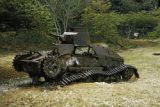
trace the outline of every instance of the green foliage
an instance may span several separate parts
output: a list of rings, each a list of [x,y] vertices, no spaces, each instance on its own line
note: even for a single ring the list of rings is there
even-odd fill
[[[34,48],[38,48],[41,47],[41,48],[45,47],[49,48],[49,47],[52,43],[54,39],[55,38],[51,38],[51,36],[47,36],[54,32],[54,26],[51,14],[47,8],[39,2],[36,0],[1,0],[0,3],[0,32],[1,30],[0,37],[0,48],[3,49],[14,50],[15,48],[17,49],[22,48],[28,50],[34,47]]]
[[[150,12],[151,15],[155,18],[157,18],[158,22],[157,21],[158,26],[155,27],[152,32],[151,32],[147,34],[147,38],[152,39],[159,38],[160,36],[160,9],[156,9],[156,10]]]
[[[147,37],[148,38],[153,39],[160,38],[160,25],[158,25],[154,30],[154,31],[149,33]]]
[[[33,45],[41,44],[37,46],[49,46],[54,39],[53,35],[59,35],[66,31],[71,27],[86,26],[90,32],[93,41],[101,41],[106,42],[110,44],[117,45],[123,47],[127,42],[122,38],[133,38],[133,33],[139,33],[140,38],[146,37],[153,38],[158,38],[160,34],[160,9],[158,8],[160,4],[160,0],[0,0],[0,32],[4,32],[0,34],[0,47],[8,47],[4,45],[7,44],[14,47],[20,46],[24,47],[28,44]],[[14,36],[11,32],[11,31],[15,32]]]
[[[124,46],[120,43],[122,43],[122,39],[118,36],[117,27],[116,27],[121,19],[119,17],[119,19],[117,18],[118,14],[114,13],[109,13],[110,6],[111,6],[110,2],[106,2],[97,0],[93,0],[90,5],[85,8],[85,13],[82,15],[83,19],[82,19],[84,24],[90,29],[91,33],[91,34],[96,41],[101,41],[106,42],[110,44],[118,45],[122,47]]]
[[[113,2],[108,2],[96,0],[94,0],[85,8],[84,13],[82,16],[83,23],[89,28],[93,39],[97,41],[104,41],[110,44],[112,44],[117,45],[122,47],[128,44],[120,37],[131,39],[129,38],[134,38],[134,33],[139,33],[139,36],[140,38],[145,37],[152,32],[153,32],[152,35],[155,34],[154,30],[157,29],[156,36],[158,33],[158,28],[155,27],[157,27],[159,22],[160,22],[159,19],[160,14],[157,11],[151,14],[146,12],[140,12],[134,13],[136,12],[131,12],[126,14],[122,14],[110,11],[112,8],[114,4],[110,4]],[[131,1],[122,1],[124,0],[118,1],[122,3],[122,2],[127,6],[127,3],[129,7],[128,7],[124,7],[128,9],[127,12],[131,11],[131,7],[134,11],[139,11],[140,3],[143,3],[144,7],[147,7],[147,3],[149,3],[152,1],[144,1],[140,2],[136,1],[129,0]],[[139,5],[136,5],[132,2],[135,2]],[[138,7],[131,6],[130,8],[130,5],[134,5]],[[157,15],[158,13],[158,16],[153,16],[153,14]],[[137,10],[134,9],[137,8]]]
[[[124,15],[124,18],[123,19],[118,26],[118,30],[121,36],[123,36],[129,38],[133,38],[133,34],[137,32],[138,32],[140,37],[142,37],[146,35],[147,35],[148,32],[152,32],[157,25],[158,21],[158,19],[148,14],[144,13],[132,13]]]
[[[8,31],[6,30],[11,30],[26,29],[38,29],[39,31],[43,31],[48,32],[52,28],[53,30],[53,24],[51,22],[51,16],[49,12],[46,7],[45,7],[38,2],[39,1],[33,0],[1,0],[0,3],[0,15],[1,19],[0,20],[0,24],[1,30]]]
[[[112,4],[112,10],[113,10],[123,13],[133,12],[148,11],[152,10],[158,7],[158,0],[110,0]]]

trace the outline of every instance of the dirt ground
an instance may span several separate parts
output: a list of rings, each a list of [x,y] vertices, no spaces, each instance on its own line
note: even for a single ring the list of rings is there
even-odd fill
[[[6,54],[0,55],[0,107],[22,107],[20,106],[29,107],[59,107],[118,107],[160,107],[160,56],[151,55],[156,52],[160,52],[160,44],[159,46],[132,49],[120,52],[119,54],[124,57],[126,63],[133,65],[137,67],[140,74],[140,79],[136,80],[133,79],[128,82],[112,83],[113,84],[103,83],[83,83],[75,84],[63,87],[64,88],[58,87],[56,89],[45,86],[40,86],[22,85],[27,84],[31,81],[26,74],[20,73],[16,73],[11,66],[12,65],[12,61],[14,54]]]

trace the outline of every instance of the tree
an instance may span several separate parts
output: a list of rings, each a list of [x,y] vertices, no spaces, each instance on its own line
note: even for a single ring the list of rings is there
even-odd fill
[[[22,48],[26,50],[27,49],[34,49],[35,50],[41,47],[49,48],[52,45],[50,45],[53,41],[54,39],[52,35],[51,37],[51,33],[54,32],[54,28],[52,19],[51,15],[49,11],[46,7],[36,0],[0,0],[0,48],[5,49],[11,49],[11,50],[19,48],[20,49]]]
[[[66,31],[69,26],[69,24],[73,22],[74,18],[78,16],[80,13],[82,9],[81,10],[82,5],[80,4],[82,4],[82,0],[45,0],[45,2],[49,8],[52,13],[52,16],[54,20],[54,24],[56,28],[57,33],[58,35],[62,34],[62,32]]]
[[[53,29],[53,25],[54,24],[50,23],[52,19],[50,14],[46,7],[45,7],[38,2],[39,1],[33,0],[26,0],[28,1],[22,0],[1,0],[0,3],[0,29],[3,30],[14,30],[16,31],[20,29],[26,29],[30,30],[34,29],[34,30],[38,29],[38,31],[51,32],[49,31]]]
[[[103,1],[99,0],[93,0],[85,9],[85,11],[83,15],[83,20],[82,18],[84,24],[90,29],[90,32],[92,36],[95,40],[96,37],[96,41],[100,40],[101,41],[109,43],[107,44],[112,44],[117,45],[123,47],[121,40],[122,40],[118,35],[117,28],[118,27],[116,27],[121,19],[120,20],[120,15],[119,15],[115,13],[109,13],[110,8],[111,6],[110,2]]]

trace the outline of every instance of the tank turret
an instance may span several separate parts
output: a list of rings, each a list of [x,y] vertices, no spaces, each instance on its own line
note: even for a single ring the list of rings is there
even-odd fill
[[[85,39],[90,37],[88,36],[90,35],[83,35],[82,33],[76,32],[64,32],[63,34],[58,36],[59,39],[57,40],[59,40],[61,44],[74,44],[76,46],[85,46],[89,45],[90,42],[89,39]]]

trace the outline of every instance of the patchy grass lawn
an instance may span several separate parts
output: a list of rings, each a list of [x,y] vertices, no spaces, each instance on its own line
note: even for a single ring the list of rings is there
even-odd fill
[[[109,107],[118,107],[116,106],[123,107],[159,107],[160,105],[160,56],[157,56],[151,55],[155,52],[160,52],[160,45],[156,45],[158,46],[141,48],[132,49],[120,52],[120,55],[124,57],[126,64],[130,64],[135,66],[138,68],[140,75],[140,79],[136,80],[132,80],[128,82],[114,83],[110,84],[104,83],[84,83],[76,84],[68,86],[61,88],[49,90],[49,89],[42,87],[22,87],[15,90],[11,90],[3,92],[0,92],[0,107],[10,106],[13,107],[24,106],[28,107],[32,106],[41,107],[47,106],[58,107],[72,107],[70,106],[77,107]],[[5,71],[8,73],[13,71],[13,70],[10,65],[11,65],[11,61],[13,57],[13,54],[10,55],[0,56],[0,67],[5,67]],[[5,73],[3,72],[0,70],[1,73]],[[20,74],[16,74],[14,75],[18,75]]]

